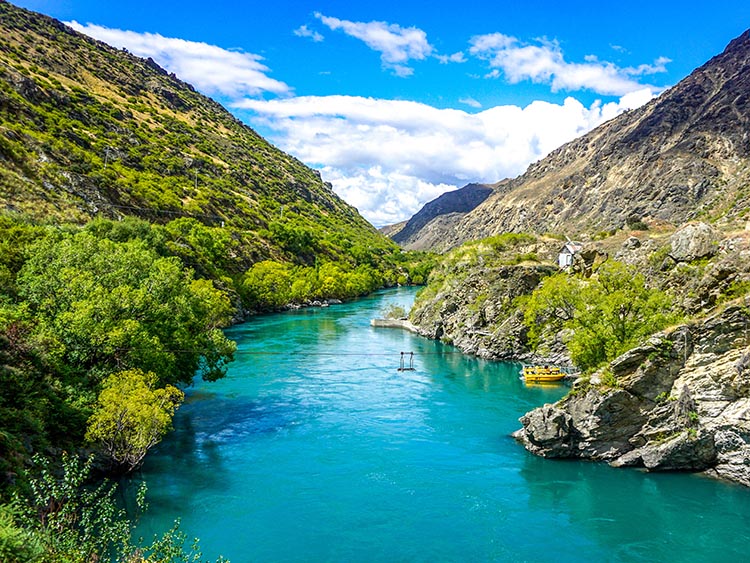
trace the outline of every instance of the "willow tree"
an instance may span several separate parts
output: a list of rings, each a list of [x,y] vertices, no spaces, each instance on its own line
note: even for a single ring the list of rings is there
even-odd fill
[[[88,421],[87,440],[101,445],[104,452],[119,466],[130,472],[141,464],[148,450],[157,444],[172,427],[172,419],[175,412],[184,399],[184,393],[171,385],[167,385],[163,388],[156,388],[157,375],[137,370],[129,370],[109,376],[104,382],[94,412]]]
[[[190,383],[196,373],[209,381],[222,377],[235,349],[220,329],[229,322],[233,311],[230,299],[209,280],[195,279],[176,257],[162,257],[140,240],[117,242],[97,238],[85,232],[47,237],[29,248],[29,257],[17,277],[18,289],[33,320],[32,341],[43,353],[46,362],[70,384],[87,379],[96,383],[115,371],[136,368],[155,373],[161,384]]]

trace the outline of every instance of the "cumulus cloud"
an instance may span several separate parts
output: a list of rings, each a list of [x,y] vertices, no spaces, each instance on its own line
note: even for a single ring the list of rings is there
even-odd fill
[[[478,58],[488,62],[491,70],[485,77],[492,78],[503,76],[513,84],[527,79],[537,83],[550,84],[553,91],[565,90],[570,91],[587,89],[603,95],[622,96],[642,88],[644,86],[631,77],[666,71],[665,64],[671,61],[662,56],[651,65],[642,65],[638,67],[621,68],[610,62],[600,61],[594,56],[587,56],[584,63],[573,63],[565,60],[562,50],[557,42],[541,39],[534,44],[524,44],[514,37],[498,33],[474,36],[470,42],[471,46],[469,52]]]
[[[321,42],[324,40],[324,36],[318,32],[314,30],[308,29],[307,25],[303,25],[293,31],[296,36],[308,38],[315,42]]]
[[[225,95],[230,97],[257,96],[266,92],[278,95],[289,94],[291,90],[289,86],[268,76],[270,69],[261,62],[263,58],[256,54],[228,50],[214,45],[175,38],[170,38],[157,34],[119,30],[91,24],[83,24],[74,21],[66,23],[73,29],[118,48],[123,48],[140,57],[151,57],[161,66],[194,86],[204,93]]]
[[[404,28],[398,25],[380,21],[364,22],[354,22],[324,15],[320,13],[314,14],[321,22],[332,30],[341,30],[346,34],[362,41],[373,50],[380,53],[383,66],[393,71],[396,75],[404,77],[413,74],[413,69],[407,63],[411,60],[423,60],[433,54],[434,48],[427,40],[426,32],[415,27]]]
[[[472,113],[456,109],[440,109],[417,102],[346,96],[291,97],[291,87],[268,76],[270,72],[259,55],[227,50],[213,45],[71,22],[74,29],[143,57],[150,57],[206,94],[219,94],[235,101],[233,107],[250,111],[250,123],[273,132],[273,142],[308,164],[318,168],[340,196],[357,207],[368,220],[379,226],[408,218],[441,193],[475,181],[493,182],[520,174],[532,162],[624,110],[640,106],[655,96],[652,88],[642,86],[632,78],[660,71],[669,60],[661,58],[650,65],[621,69],[593,58],[576,66],[564,61],[558,45],[548,42],[534,46],[521,46],[516,39],[498,34],[473,38],[471,54],[488,60],[493,73],[502,73],[510,80],[533,79],[550,83],[555,88],[598,85],[600,92],[618,91],[619,101],[603,104],[599,101],[587,107],[569,96],[561,105],[538,101],[525,106],[499,106]],[[421,30],[378,22],[363,24],[318,15],[319,19],[331,29],[341,29],[381,53],[382,64],[402,76],[411,72],[408,62],[437,56]],[[459,102],[477,110],[482,105],[469,95]],[[315,32],[304,26],[296,30],[298,35],[315,40]],[[447,62],[462,62],[463,52],[448,56]],[[266,93],[282,97],[265,101],[256,98]]]
[[[336,192],[359,209],[366,218],[377,225],[394,223],[412,216],[422,205],[446,191],[475,181],[493,182],[522,173],[528,165],[558,147],[627,109],[637,107],[653,97],[651,90],[642,88],[610,103],[597,102],[587,107],[571,97],[559,104],[536,101],[523,108],[511,105],[494,107],[475,114],[453,109],[440,109],[412,101],[388,100],[350,96],[311,96],[265,101],[249,99],[236,103],[236,107],[254,112],[253,121],[275,131],[274,142],[304,161],[321,169],[325,179],[332,182]]]

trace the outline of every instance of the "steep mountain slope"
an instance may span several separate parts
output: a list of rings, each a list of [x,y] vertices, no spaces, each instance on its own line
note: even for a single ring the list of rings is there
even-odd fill
[[[709,61],[671,89],[641,108],[624,113],[582,137],[563,146],[530,167],[523,176],[495,184],[495,193],[482,204],[446,230],[443,237],[453,246],[465,241],[508,231],[527,231],[575,234],[619,228],[630,220],[653,219],[679,224],[698,217],[717,222],[733,223],[746,220],[750,197],[750,34],[749,30],[730,43],[724,52]]]
[[[351,207],[338,198],[316,172],[274,147],[220,106],[156,65],[72,31],[57,20],[17,8],[4,1],[0,3],[0,209],[21,212],[39,218],[83,222],[95,216],[118,218],[129,214],[160,222],[187,216],[209,225],[226,225],[236,233],[241,232],[252,249],[250,261],[283,254],[285,241],[303,232],[318,254],[333,254],[353,244],[390,251],[394,247]]]
[[[430,249],[439,244],[439,240],[432,240],[430,235],[432,231],[442,232],[441,228],[430,227],[433,221],[438,220],[437,225],[441,224],[440,218],[456,221],[468,212],[474,209],[492,194],[492,187],[480,184],[469,184],[460,189],[448,192],[429,202],[418,212],[397,232],[390,237],[405,249],[421,250]]]

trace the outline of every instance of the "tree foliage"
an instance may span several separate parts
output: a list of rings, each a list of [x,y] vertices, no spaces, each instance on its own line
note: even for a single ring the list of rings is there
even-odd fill
[[[242,286],[244,300],[252,309],[259,310],[275,309],[290,303],[302,304],[313,300],[330,298],[343,299],[365,295],[384,285],[384,276],[372,266],[362,265],[356,267],[340,262],[325,262],[315,267],[299,266],[268,260],[253,265],[243,277]]]
[[[140,241],[117,243],[82,232],[76,234],[44,238],[29,249],[30,256],[17,277],[19,292],[28,304],[35,321],[33,338],[57,371],[94,375],[98,380],[118,369],[138,368],[155,373],[161,382],[190,382],[197,369],[205,379],[215,379],[223,375],[225,363],[231,359],[234,346],[218,330],[229,320],[232,310],[230,300],[206,280],[195,280],[176,258],[159,256]]]
[[[100,444],[103,450],[115,463],[129,471],[139,466],[143,460],[148,450],[157,444],[171,428],[172,420],[175,411],[184,399],[184,393],[171,385],[161,388],[155,388],[156,376],[152,373],[145,373],[139,370],[129,370],[111,375],[104,382],[98,397],[97,406],[89,420],[86,438],[90,441]]]
[[[159,563],[174,562],[197,563],[203,560],[196,541],[189,547],[185,547],[187,537],[179,529],[179,521],[161,536],[146,545],[133,541],[132,534],[136,522],[116,500],[121,493],[117,486],[106,480],[91,485],[93,456],[85,460],[63,453],[60,468],[41,456],[34,456],[36,472],[28,477],[28,494],[17,493],[10,504],[0,505],[0,560],[4,563],[86,563],[109,561],[121,563]],[[146,510],[146,487],[142,484],[135,496],[135,516]],[[216,563],[228,563],[222,557]]]
[[[560,273],[544,280],[526,303],[524,317],[529,333],[532,345],[538,345],[541,336],[566,328],[572,333],[567,343],[572,360],[583,370],[593,369],[614,358],[636,345],[644,338],[676,321],[677,315],[672,309],[672,302],[668,295],[661,291],[647,286],[644,276],[630,267],[615,261],[609,261],[602,265],[595,276],[585,279]]]

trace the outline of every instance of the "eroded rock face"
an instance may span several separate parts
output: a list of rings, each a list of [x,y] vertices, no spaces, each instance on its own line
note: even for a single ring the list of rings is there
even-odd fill
[[[592,388],[558,405],[546,405],[529,413],[520,419],[524,427],[513,435],[531,452],[544,457],[555,458],[575,457],[610,461],[632,449],[628,440],[646,422],[641,414],[637,398],[620,390],[612,390],[604,394]]]
[[[558,270],[552,266],[510,266],[495,267],[472,267],[453,275],[451,283],[441,287],[430,299],[419,301],[410,313],[410,319],[422,336],[451,343],[466,353],[489,359],[524,361],[538,361],[563,365],[569,362],[567,352],[562,342],[553,343],[547,354],[542,357],[535,356],[528,348],[526,338],[527,329],[523,323],[523,315],[518,309],[514,301],[520,296],[530,294],[544,278]]]
[[[444,233],[449,246],[503,232],[561,232],[571,235],[583,231],[607,230],[625,225],[631,217],[649,218],[679,224],[701,217],[742,221],[750,199],[745,189],[750,178],[750,137],[747,133],[750,122],[750,32],[745,32],[723,51],[674,87],[638,109],[626,112],[578,138],[560,147],[529,167],[521,177],[499,181],[490,197]]]
[[[617,467],[642,467],[652,471],[675,470],[704,471],[709,475],[750,486],[750,348],[746,328],[750,322],[750,312],[739,306],[730,306],[696,326],[685,326],[654,336],[642,346],[624,354],[611,363],[608,369],[615,375],[617,387],[603,387],[595,375],[589,382],[578,382],[571,395],[554,405],[546,405],[527,414],[520,419],[523,427],[513,435],[531,452],[546,457],[567,457],[606,461]]]

